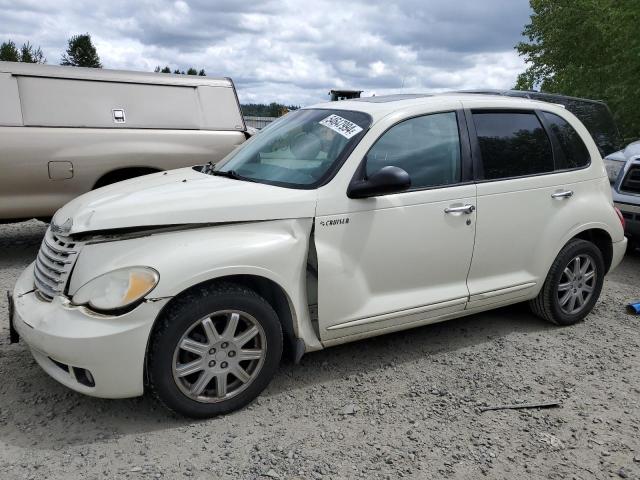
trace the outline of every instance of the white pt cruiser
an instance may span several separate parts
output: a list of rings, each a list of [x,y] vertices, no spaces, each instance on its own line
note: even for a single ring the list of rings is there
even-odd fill
[[[276,372],[284,349],[297,361],[306,352],[385,333],[455,318],[527,300],[536,315],[560,325],[574,324],[590,313],[600,294],[605,274],[619,264],[626,246],[620,215],[613,207],[609,181],[596,145],[581,122],[560,106],[522,99],[466,94],[428,96],[404,95],[328,103],[296,111],[277,121],[216,164],[153,174],[102,188],[75,199],[57,212],[34,263],[21,274],[13,293],[12,333],[24,340],[43,369],[62,384],[88,395],[113,398],[137,396],[149,389],[171,410],[193,417],[206,417],[235,410],[257,397]]]

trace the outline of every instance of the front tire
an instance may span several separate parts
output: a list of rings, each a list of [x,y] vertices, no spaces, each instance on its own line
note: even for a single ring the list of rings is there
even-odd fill
[[[194,418],[206,418],[231,412],[248,404],[264,390],[277,370],[282,354],[282,328],[276,313],[266,300],[253,291],[239,285],[228,283],[221,283],[200,288],[188,293],[169,306],[157,323],[152,334],[148,359],[149,385],[152,392],[168,408],[183,415]]]
[[[551,266],[542,289],[537,297],[529,302],[533,312],[538,316],[557,325],[572,325],[582,320],[590,313],[598,299],[604,282],[605,266],[602,254],[598,247],[591,242],[574,238],[560,252]]]

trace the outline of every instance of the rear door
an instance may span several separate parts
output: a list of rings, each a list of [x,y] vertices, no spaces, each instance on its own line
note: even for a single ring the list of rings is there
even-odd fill
[[[572,227],[569,219],[576,202],[584,202],[592,186],[586,183],[575,181],[581,177],[573,172],[589,165],[589,153],[577,134],[565,120],[555,114],[534,110],[470,109],[466,111],[471,138],[477,184],[477,201],[478,215],[474,253],[468,279],[470,296],[468,308],[483,307],[494,304],[509,303],[520,298],[529,297],[539,289],[544,280],[548,267],[545,263],[557,253],[549,250],[561,248],[565,237]]]

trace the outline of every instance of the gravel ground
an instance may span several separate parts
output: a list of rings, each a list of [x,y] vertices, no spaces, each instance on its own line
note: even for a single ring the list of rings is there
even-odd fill
[[[370,479],[421,478],[640,478],[640,317],[624,313],[624,302],[640,296],[640,254],[626,257],[622,265],[608,277],[598,305],[584,323],[564,329],[548,325],[518,306],[338,347],[305,356],[301,365],[284,364],[268,389],[249,408],[214,420],[196,422],[170,415],[150,399],[102,400],[79,395],[56,383],[37,367],[24,344],[8,345],[7,299],[0,299],[0,475],[1,479],[144,478],[268,478],[277,479],[364,478]],[[0,290],[11,289],[20,272],[34,257],[46,226],[36,221],[0,226]],[[542,402],[560,400],[561,408],[480,412],[482,406],[521,402]]]

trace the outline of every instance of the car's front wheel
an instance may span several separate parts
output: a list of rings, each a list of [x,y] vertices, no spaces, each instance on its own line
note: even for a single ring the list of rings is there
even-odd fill
[[[216,285],[199,288],[185,295],[168,307],[154,329],[152,336],[148,360],[149,384],[156,396],[169,408],[183,415],[196,418],[204,418],[230,412],[248,404],[266,387],[278,368],[282,352],[282,329],[276,313],[266,300],[253,291],[234,284],[222,283]]]
[[[603,285],[605,270],[605,266],[602,254],[598,247],[591,242],[579,239],[573,239],[559,253],[549,271],[542,289],[537,297],[530,302],[531,309],[535,314],[544,319],[559,325],[571,325],[580,321],[590,313],[598,299]]]

